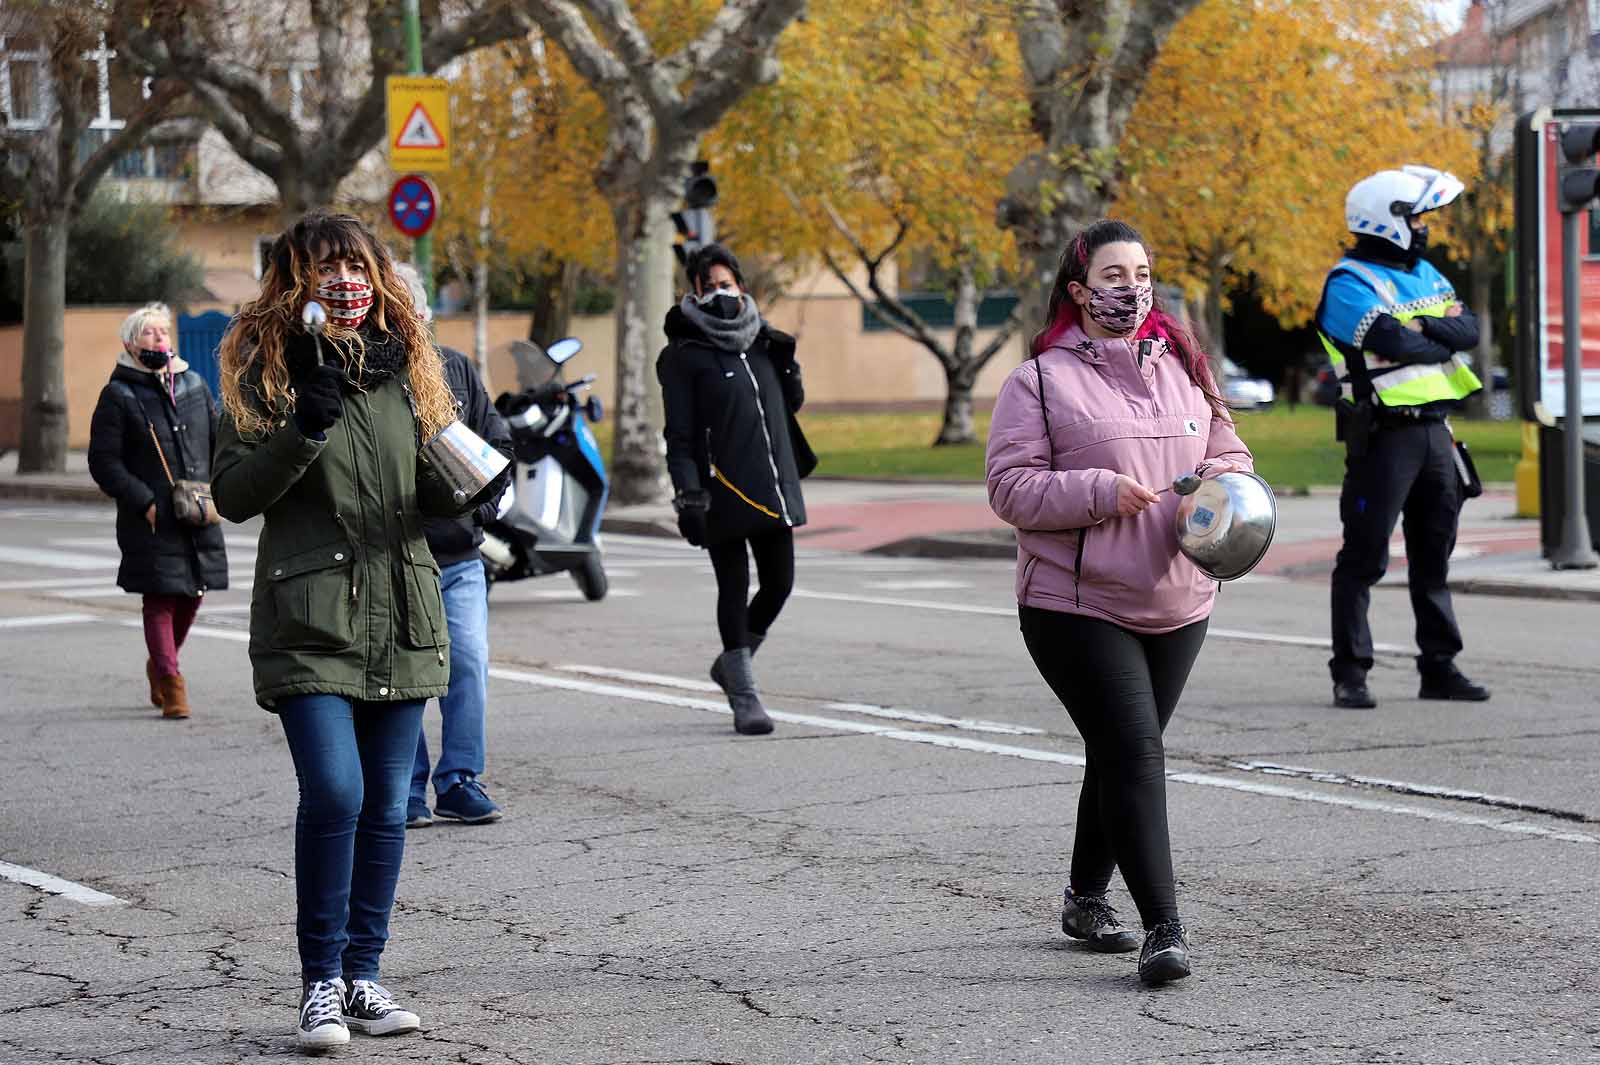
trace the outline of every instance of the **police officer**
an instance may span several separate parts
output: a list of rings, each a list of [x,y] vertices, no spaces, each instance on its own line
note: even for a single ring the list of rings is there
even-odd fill
[[[1459,303],[1451,284],[1422,256],[1428,241],[1427,213],[1455,201],[1464,187],[1453,175],[1420,165],[1379,172],[1355,184],[1346,199],[1347,226],[1356,236],[1354,245],[1328,275],[1316,316],[1319,333],[1340,382],[1339,437],[1348,448],[1340,508],[1344,540],[1332,577],[1332,676],[1336,706],[1371,709],[1377,703],[1365,680],[1374,658],[1367,616],[1371,587],[1383,577],[1389,561],[1389,542],[1398,519],[1403,515],[1410,596],[1416,620],[1420,698],[1483,701],[1490,693],[1464,676],[1453,663],[1463,646],[1447,583],[1447,563],[1455,543],[1459,510],[1470,487],[1446,417],[1482,385],[1460,354],[1476,347],[1480,334],[1476,317]]]

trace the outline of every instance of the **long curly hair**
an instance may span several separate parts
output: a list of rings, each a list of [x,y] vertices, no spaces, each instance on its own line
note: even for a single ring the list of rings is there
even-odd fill
[[[429,440],[457,418],[456,404],[444,376],[442,362],[426,324],[415,308],[409,288],[397,272],[390,253],[361,220],[349,215],[314,210],[294,223],[273,242],[259,297],[241,307],[218,350],[223,402],[243,438],[265,436],[275,418],[294,409],[294,397],[284,353],[285,337],[301,328],[301,310],[319,285],[317,263],[333,257],[363,262],[376,292],[368,318],[375,328],[402,341],[407,351],[407,371],[423,439]],[[359,331],[336,325],[330,316],[322,339],[344,360],[352,378],[360,380],[366,346]]]
[[[1129,242],[1141,244],[1153,265],[1154,258],[1139,232],[1132,226],[1118,220],[1103,219],[1081,230],[1064,248],[1049,299],[1046,327],[1034,336],[1031,346],[1032,354],[1038,355],[1053,345],[1073,327],[1081,324],[1082,314],[1068,289],[1073,280],[1087,287],[1090,262],[1097,251],[1110,243]],[[1179,318],[1167,311],[1160,296],[1156,293],[1152,309],[1135,335],[1135,339],[1153,337],[1165,340],[1178,355],[1191,381],[1203,394],[1216,416],[1232,419],[1210,367],[1210,360],[1191,331]]]

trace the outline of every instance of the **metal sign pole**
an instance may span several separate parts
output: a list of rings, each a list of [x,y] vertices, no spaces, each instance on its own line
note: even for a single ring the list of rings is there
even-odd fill
[[[413,75],[425,75],[422,60],[419,0],[405,0],[404,7],[408,60],[408,72]],[[414,264],[427,292],[430,302],[435,297],[433,275],[431,265],[431,235],[425,234],[415,239],[413,256]]]
[[[1558,570],[1600,567],[1600,558],[1593,550],[1586,510],[1583,430],[1581,320],[1581,243],[1588,213],[1582,209],[1563,212],[1563,275],[1562,294],[1563,340],[1565,477],[1566,483],[1562,545],[1551,557],[1551,565]]]

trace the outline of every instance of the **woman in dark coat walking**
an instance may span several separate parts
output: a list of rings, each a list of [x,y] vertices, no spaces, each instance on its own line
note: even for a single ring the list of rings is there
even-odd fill
[[[217,420],[216,405],[206,384],[173,349],[171,312],[164,304],[151,303],[130,314],[120,329],[123,349],[93,412],[88,460],[91,474],[98,486],[117,502],[116,536],[122,554],[117,584],[126,591],[141,595],[151,702],[168,718],[188,718],[190,711],[185,681],[179,669],[178,654],[205,592],[227,588],[228,569],[221,526],[180,524],[173,509],[171,480],[208,481]]]
[[[751,662],[792,589],[794,576],[793,530],[807,520],[800,482],[817,464],[795,418],[804,397],[793,337],[769,327],[745,288],[737,259],[727,249],[712,243],[697,252],[687,266],[694,291],[666,316],[665,329],[669,342],[656,363],[665,407],[667,462],[676,493],[674,503],[680,530],[690,544],[708,549],[718,584],[717,620],[724,649],[711,666],[711,676],[726,693],[740,734],[766,734],[774,727],[759,698]],[[754,556],[760,588],[749,602],[749,557]]]

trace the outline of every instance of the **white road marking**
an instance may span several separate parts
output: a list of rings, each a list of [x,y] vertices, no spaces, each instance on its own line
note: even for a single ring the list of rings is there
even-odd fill
[[[76,587],[88,587],[103,586],[106,577],[97,577],[38,579],[0,581],[0,591],[15,591],[57,589],[66,589]]]
[[[870,581],[863,585],[868,588],[883,591],[920,591],[943,590],[964,590],[973,587],[969,582],[938,579],[909,579],[907,580]]]
[[[816,592],[797,588],[791,593],[793,598],[982,615],[1016,619],[1016,607],[998,607],[966,603],[865,596],[851,594]],[[1223,639],[1324,649],[1332,646],[1330,638],[1256,632],[1212,626],[1208,631],[1208,636]],[[1374,643],[1374,651],[1381,654],[1410,656],[1416,654],[1413,649],[1399,645]]]
[[[55,894],[87,906],[102,907],[130,905],[128,901],[62,878],[30,868],[0,861],[0,878],[33,887],[50,894]]]
[[[722,691],[711,682],[654,673],[594,666],[570,664],[555,667],[559,671],[604,678],[686,690],[713,693]]]
[[[1166,774],[1174,782],[1366,812],[1393,815],[1512,834],[1600,846],[1600,836],[1531,823],[1323,793],[1208,774],[1177,771]],[[774,720],[839,732],[863,734],[893,740],[1083,768],[1086,760],[1081,755],[987,742],[948,734],[909,731],[852,721],[767,709]],[[605,684],[520,670],[491,667],[488,674],[498,679],[618,699],[698,710],[725,715],[732,713],[723,702]]]
[[[497,585],[491,599],[491,604],[506,602],[544,601],[565,602],[589,602],[577,588],[559,589],[529,590],[516,589],[512,586],[522,582],[513,582],[513,585]],[[612,588],[607,591],[607,598],[626,598],[637,597],[642,593],[629,589]]]
[[[10,563],[59,569],[80,570],[116,569],[120,560],[115,556],[97,556],[74,552],[0,545],[0,563]]]
[[[80,613],[60,613],[62,614],[25,616],[0,618],[0,628],[18,629],[23,628],[43,627],[97,621],[101,619],[96,615]]]
[[[955,718],[923,711],[908,710],[885,706],[852,702],[831,702],[823,705],[824,709],[913,722],[942,725],[967,731],[1017,735],[1044,735],[1046,730],[1030,727],[981,719]]]

